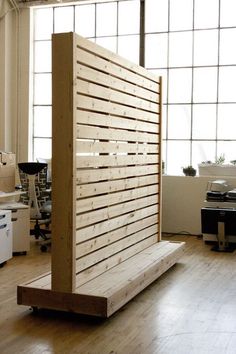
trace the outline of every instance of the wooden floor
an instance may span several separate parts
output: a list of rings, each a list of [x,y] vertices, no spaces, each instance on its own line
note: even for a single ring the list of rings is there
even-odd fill
[[[22,353],[43,354],[57,353],[102,354],[157,354],[186,354],[193,353],[236,354],[236,253],[215,253],[210,250],[211,246],[193,236],[175,236],[170,239],[186,241],[186,253],[177,264],[114,315],[106,320],[96,319],[73,314],[50,311],[43,311],[36,315],[27,307],[16,305],[16,285],[27,281],[41,274],[50,270],[50,253],[41,253],[37,244],[33,242],[29,255],[15,257],[0,269],[0,354]]]

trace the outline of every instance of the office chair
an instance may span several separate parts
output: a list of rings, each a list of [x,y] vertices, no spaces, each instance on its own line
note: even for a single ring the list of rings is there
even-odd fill
[[[30,235],[34,235],[36,239],[42,238],[45,242],[41,246],[41,251],[46,251],[49,243],[50,238],[47,236],[52,232],[47,228],[51,222],[51,206],[50,195],[47,190],[47,163],[30,162],[18,163],[20,182],[21,180],[22,191],[26,192],[25,194],[21,195],[20,200],[22,203],[30,206],[30,218],[34,223],[34,228],[30,230]],[[41,225],[45,225],[45,228],[41,228]]]

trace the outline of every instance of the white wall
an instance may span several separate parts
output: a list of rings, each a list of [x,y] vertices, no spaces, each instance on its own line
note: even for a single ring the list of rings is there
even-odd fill
[[[201,216],[200,211],[204,204],[206,193],[206,189],[208,181],[212,181],[218,179],[225,179],[234,188],[236,188],[236,178],[228,177],[218,177],[200,176],[196,177],[174,176],[165,176],[164,174],[162,181],[162,232],[171,233],[189,232],[190,234],[197,235],[201,234]]]

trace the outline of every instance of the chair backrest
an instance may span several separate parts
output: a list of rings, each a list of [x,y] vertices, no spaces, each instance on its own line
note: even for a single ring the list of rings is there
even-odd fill
[[[46,163],[47,165],[47,183],[50,184],[52,180],[51,174],[51,170],[52,160],[50,159],[42,158],[38,157],[37,159],[36,157],[36,161],[42,163]]]
[[[46,192],[47,186],[47,163],[29,162],[24,163],[18,163],[19,170],[19,174],[22,187],[22,191],[26,192],[25,194],[21,195],[20,200],[23,203],[29,205],[31,209],[30,214],[31,218],[40,218],[41,216],[40,210],[45,203],[49,200],[49,196]]]

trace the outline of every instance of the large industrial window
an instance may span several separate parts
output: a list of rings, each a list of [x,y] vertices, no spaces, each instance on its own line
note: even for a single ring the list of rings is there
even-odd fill
[[[166,174],[182,174],[182,167],[191,164],[196,168],[198,163],[208,160],[213,161],[224,153],[226,161],[236,160],[236,56],[234,48],[236,33],[236,0],[145,0],[145,67],[158,75],[163,75],[163,156]],[[39,9],[35,9],[34,53],[34,103],[33,158],[51,156],[51,34],[57,32],[74,31],[138,64],[140,48],[140,0],[122,0],[100,3],[83,3],[69,6]]]
[[[100,3],[78,4],[69,6],[40,8],[34,10],[34,88],[33,111],[33,135],[32,139],[33,153],[33,159],[51,157],[51,84],[51,34],[53,33],[74,31],[108,49],[117,53],[133,62],[139,64],[139,34],[140,12],[140,0],[124,0]]]
[[[226,161],[236,160],[236,53],[233,46],[236,36],[236,1],[229,0],[146,0],[145,34],[146,38],[146,49],[145,56],[147,68],[163,76],[165,85],[163,95],[163,156],[168,174],[182,174],[181,167],[191,164],[195,167],[203,161],[209,160],[213,161],[221,155],[225,155]]]

